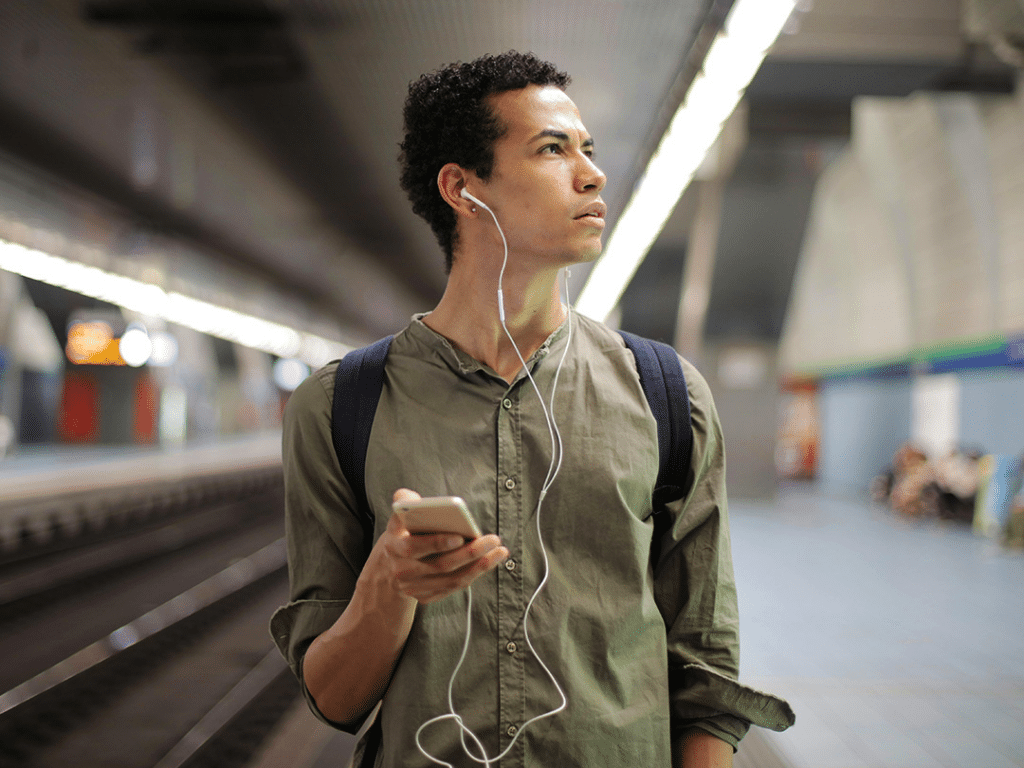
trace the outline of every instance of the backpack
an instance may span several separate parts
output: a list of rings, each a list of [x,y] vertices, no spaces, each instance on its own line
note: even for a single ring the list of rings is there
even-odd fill
[[[620,330],[619,334],[634,355],[642,388],[657,423],[659,454],[659,471],[653,496],[654,530],[652,541],[652,561],[657,564],[661,537],[668,524],[668,515],[661,512],[665,502],[685,493],[692,449],[692,430],[688,392],[679,358],[671,346]],[[388,336],[370,345],[350,352],[340,361],[337,369],[332,407],[332,438],[340,467],[356,497],[368,552],[373,545],[374,521],[365,492],[365,460],[372,424],[384,381],[384,367],[393,336]]]

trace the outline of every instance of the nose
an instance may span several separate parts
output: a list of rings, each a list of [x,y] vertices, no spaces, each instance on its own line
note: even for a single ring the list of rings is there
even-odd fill
[[[577,191],[584,192],[595,190],[599,192],[605,187],[607,177],[595,163],[591,157],[583,153],[577,176]]]

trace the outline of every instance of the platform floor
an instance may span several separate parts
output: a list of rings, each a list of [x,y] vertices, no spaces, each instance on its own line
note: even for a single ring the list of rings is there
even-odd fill
[[[797,715],[796,725],[784,734],[768,734],[776,751],[794,768],[1004,768],[1024,765],[1024,555],[979,537],[959,524],[909,523],[863,501],[826,495],[806,489],[787,489],[772,503],[731,502],[734,559],[740,598],[742,651],[741,676],[745,682],[788,698]]]

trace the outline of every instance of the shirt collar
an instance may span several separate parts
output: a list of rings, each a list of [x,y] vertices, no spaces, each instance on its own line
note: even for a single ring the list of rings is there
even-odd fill
[[[451,341],[425,324],[422,319],[429,313],[424,312],[413,315],[407,330],[413,340],[439,355],[450,368],[464,375],[481,372],[494,377],[498,376],[492,369],[455,346]],[[565,340],[573,314],[570,310],[566,319],[552,332],[531,357],[527,360],[527,364],[532,370],[554,350],[560,349]]]

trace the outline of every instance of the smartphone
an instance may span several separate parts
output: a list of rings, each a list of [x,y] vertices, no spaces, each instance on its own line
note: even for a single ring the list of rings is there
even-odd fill
[[[483,535],[463,499],[453,496],[444,497],[429,497],[414,501],[398,501],[393,504],[394,513],[399,515],[401,520],[411,533],[456,533],[470,540]]]

